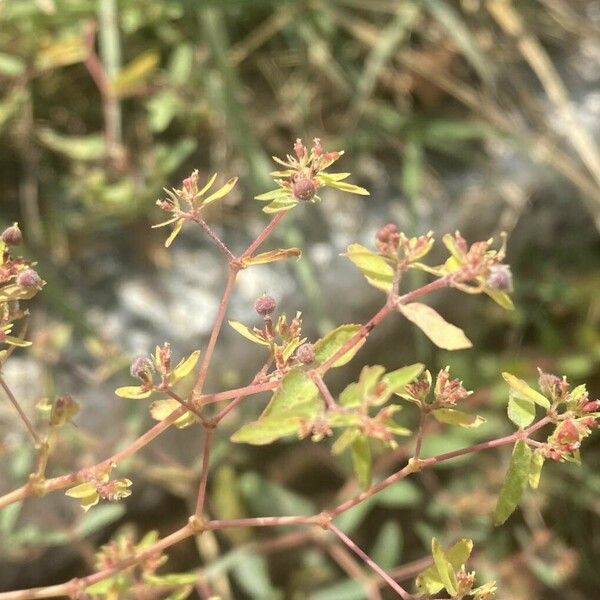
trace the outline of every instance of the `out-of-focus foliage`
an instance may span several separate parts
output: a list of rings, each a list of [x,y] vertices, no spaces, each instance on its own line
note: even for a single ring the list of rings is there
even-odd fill
[[[598,304],[598,248],[580,248],[572,231],[545,227],[547,198],[528,183],[521,185],[519,168],[513,178],[493,177],[505,153],[524,163],[538,163],[545,185],[559,182],[568,199],[558,210],[585,214],[600,228],[600,158],[592,130],[573,114],[583,103],[572,96],[595,81],[592,62],[600,34],[597,2],[580,0],[287,0],[0,0],[0,199],[2,227],[18,219],[27,233],[26,243],[48,251],[41,263],[61,266],[100,245],[105,234],[134,231],[137,222],[155,222],[154,200],[196,166],[206,178],[214,171],[241,178],[226,205],[246,214],[256,203],[239,203],[240,199],[269,190],[270,154],[280,154],[296,136],[323,135],[329,147],[345,147],[372,189],[401,196],[419,234],[431,210],[444,214],[454,190],[450,176],[458,169],[482,174],[492,222],[520,234],[520,255],[515,256],[516,310],[509,318],[490,308],[469,321],[469,338],[477,337],[480,354],[436,355],[440,367],[449,363],[470,388],[488,388],[472,400],[488,421],[483,429],[452,428],[425,441],[425,456],[480,440],[487,430],[504,427],[498,413],[506,406],[506,387],[497,374],[505,370],[526,378],[536,364],[598,385],[600,370],[600,312]],[[459,460],[413,482],[408,480],[344,515],[344,526],[388,570],[429,553],[430,539],[449,531],[472,538],[483,552],[472,560],[514,598],[587,598],[598,589],[598,449],[589,448],[587,466],[558,472],[559,466],[546,467],[539,492],[524,502],[523,517],[494,532],[489,519],[503,470],[486,454],[466,474]],[[317,509],[313,497],[332,498],[352,471],[341,472],[327,455],[278,448],[276,455],[236,450],[225,443],[214,452],[219,475],[210,491],[213,511],[224,518],[266,514],[307,514]],[[275,597],[276,591],[314,588],[313,599],[362,598],[365,591],[323,558],[328,549],[292,551],[287,562],[237,545],[254,541],[255,532],[242,531],[199,548],[222,597]],[[19,509],[2,513],[0,532],[14,561],[50,545],[80,544],[85,537],[124,517],[120,505],[81,517],[75,526],[52,538],[45,517],[27,529],[19,526]],[[139,458],[131,468],[178,499],[188,496],[196,473],[187,462],[162,462],[153,455]],[[115,345],[91,334],[85,343],[96,364],[91,380],[103,381],[126,364]],[[49,324],[33,347],[50,372],[69,342],[70,327]],[[11,476],[19,480],[32,457],[25,447],[13,455]],[[539,242],[531,229],[518,233],[523,214],[552,234]],[[84,431],[73,433],[72,449],[101,442]],[[133,435],[141,426],[134,414],[124,434]],[[464,206],[453,205],[460,214],[470,212],[467,193]],[[494,351],[506,341],[509,347],[501,357]],[[376,287],[390,285],[383,272]],[[192,565],[180,557],[182,571]],[[456,541],[442,538],[445,549]]]

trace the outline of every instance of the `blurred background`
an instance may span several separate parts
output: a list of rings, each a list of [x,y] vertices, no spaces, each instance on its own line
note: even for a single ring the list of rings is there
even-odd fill
[[[236,189],[208,218],[233,249],[242,249],[268,221],[253,196],[272,188],[270,156],[288,153],[295,139],[320,137],[325,148],[346,150],[338,165],[372,193],[368,199],[327,190],[320,205],[301,206],[288,215],[271,243],[303,247],[303,261],[244,271],[228,316],[255,325],[254,299],[265,291],[277,297],[282,312],[303,311],[305,331],[313,340],[337,324],[368,319],[382,298],[340,254],[352,241],[371,245],[376,228],[391,220],[409,235],[461,231],[471,242],[508,232],[517,310],[508,314],[487,299],[443,292],[431,299],[448,319],[464,327],[475,349],[452,354],[438,350],[399,317],[375,332],[356,360],[329,380],[335,391],[354,379],[363,364],[382,364],[390,369],[421,360],[434,372],[447,365],[475,393],[470,400],[489,421],[477,431],[434,430],[423,449],[426,456],[509,433],[503,369],[533,381],[538,366],[587,384],[593,398],[600,393],[600,0],[0,0],[0,227],[19,221],[25,237],[24,250],[48,284],[32,305],[31,349],[13,354],[4,372],[31,415],[40,399],[70,392],[83,407],[48,466],[51,476],[98,461],[145,429],[151,421],[144,403],[115,398],[113,389],[128,382],[130,358],[168,340],[178,358],[203,345],[213,320],[224,281],[224,264],[199,230],[186,228],[168,252],[163,246],[166,231],[149,228],[163,218],[153,202],[197,167],[204,178],[217,171],[220,181],[240,175]],[[547,464],[541,486],[503,528],[493,529],[490,518],[509,455],[504,451],[478,455],[411,478],[344,516],[339,525],[388,570],[409,578],[417,573],[410,563],[428,554],[433,534],[448,544],[465,535],[475,539],[474,567],[481,578],[498,579],[501,600],[577,600],[597,597],[600,586],[600,444],[594,438],[583,448],[583,466]],[[138,539],[152,528],[166,534],[183,523],[194,499],[201,447],[197,429],[169,432],[122,468],[134,480],[133,495],[123,503],[99,505],[84,517],[78,505],[59,493],[0,512],[0,590],[62,582],[94,569],[94,549],[119,534]],[[213,591],[223,598],[346,600],[366,598],[364,585],[347,577],[325,539],[266,542],[282,532],[241,530],[172,548],[169,569],[183,571],[206,565]],[[293,442],[262,448],[234,445],[223,434],[214,450],[208,507],[213,517],[314,513],[353,491],[350,465],[329,453],[328,443]],[[232,331],[224,331],[209,382],[211,391],[244,384],[263,362],[255,347]],[[31,446],[8,404],[0,404],[1,492],[21,485],[33,467]],[[230,432],[258,414],[267,398],[250,398],[224,428]],[[383,474],[404,460],[403,448],[382,462]],[[407,408],[402,419],[409,427],[417,416]]]

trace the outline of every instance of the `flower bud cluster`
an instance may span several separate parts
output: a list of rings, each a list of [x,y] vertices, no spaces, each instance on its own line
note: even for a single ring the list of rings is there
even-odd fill
[[[453,407],[459,402],[469,397],[473,392],[465,389],[462,382],[457,379],[450,379],[449,372],[449,367],[444,368],[438,374],[434,391],[434,405],[438,408],[443,408]]]

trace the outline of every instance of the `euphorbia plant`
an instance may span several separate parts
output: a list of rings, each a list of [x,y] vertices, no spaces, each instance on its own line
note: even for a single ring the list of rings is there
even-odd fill
[[[317,201],[320,187],[368,196],[366,189],[347,182],[350,173],[331,173],[327,171],[343,152],[325,152],[317,139],[309,150],[297,139],[293,154],[278,162],[284,169],[273,173],[278,188],[256,198],[270,203],[262,210],[276,214],[255,240],[242,253],[236,253],[209,227],[202,209],[224,197],[237,183],[234,177],[211,193],[217,175],[201,186],[197,170],[157,205],[170,216],[163,224],[173,226],[165,244],[169,246],[186,223],[198,224],[227,260],[228,278],[207,346],[175,362],[170,344],[158,345],[152,355],[136,357],[131,366],[132,384],[116,389],[117,396],[149,404],[149,411],[157,423],[130,444],[99,463],[53,477],[46,476],[58,434],[77,413],[78,405],[67,395],[40,405],[47,423],[40,428],[28,417],[2,376],[0,384],[31,435],[38,458],[36,468],[25,485],[0,497],[0,508],[64,488],[87,511],[101,501],[116,502],[135,492],[135,481],[114,475],[124,462],[173,425],[179,428],[195,427],[204,440],[195,511],[181,527],[165,537],[150,534],[138,543],[121,537],[99,550],[96,573],[48,587],[0,593],[0,600],[63,596],[113,598],[146,591],[183,599],[197,583],[207,598],[211,588],[205,570],[183,573],[157,574],[168,548],[190,537],[231,528],[295,526],[324,529],[342,547],[334,557],[351,574],[355,574],[350,552],[356,555],[402,598],[438,598],[489,600],[495,596],[495,582],[476,582],[475,574],[465,569],[474,543],[465,537],[445,550],[434,537],[430,565],[418,568],[414,589],[407,589],[363,551],[335,522],[338,516],[412,474],[453,458],[503,446],[512,446],[512,455],[492,518],[500,526],[517,507],[527,487],[537,488],[544,460],[579,462],[581,441],[597,426],[600,401],[590,401],[584,385],[573,388],[566,379],[540,372],[538,391],[510,373],[502,373],[508,385],[508,417],[517,428],[512,434],[433,456],[422,456],[422,444],[433,420],[441,427],[478,428],[486,419],[469,410],[470,391],[445,368],[434,377],[420,362],[390,370],[378,365],[363,366],[357,381],[351,382],[336,397],[327,385],[328,373],[354,359],[373,329],[389,317],[407,318],[439,348],[456,351],[472,346],[466,334],[419,299],[445,287],[469,294],[483,294],[510,311],[512,280],[509,266],[505,264],[505,238],[498,247],[490,240],[468,244],[459,233],[442,237],[449,256],[441,266],[424,262],[435,242],[431,233],[409,238],[390,223],[377,230],[373,248],[352,243],[344,254],[382,294],[382,307],[365,323],[341,324],[316,341],[302,334],[302,314],[278,314],[275,299],[267,293],[256,300],[255,309],[263,323],[246,325],[230,318],[229,324],[264,356],[264,365],[245,387],[206,393],[204,386],[239,271],[259,265],[302,256],[299,248],[277,248],[258,252],[286,212],[304,203]],[[310,438],[316,443],[330,443],[332,454],[350,453],[355,478],[363,490],[315,514],[224,519],[212,518],[207,501],[211,448],[225,418],[254,395],[269,392],[272,398],[256,419],[243,425],[230,437],[233,443],[263,445],[285,438]],[[15,347],[29,344],[13,333],[16,322],[27,314],[18,302],[32,298],[44,284],[28,262],[12,256],[13,247],[22,240],[16,224],[2,233],[0,277],[0,342],[6,346],[0,357],[3,364]],[[386,475],[373,470],[373,448],[404,448],[409,459],[401,469]],[[414,268],[432,276],[431,281],[415,289],[405,290],[405,274]],[[416,430],[411,432],[399,415],[404,405],[415,407],[420,416]],[[179,395],[177,384],[194,373],[195,382],[187,396]]]

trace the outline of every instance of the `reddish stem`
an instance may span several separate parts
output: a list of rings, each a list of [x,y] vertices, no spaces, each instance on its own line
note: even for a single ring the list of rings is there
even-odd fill
[[[203,446],[203,458],[196,505],[195,515],[200,518],[203,514],[205,502],[207,482],[209,469],[210,453],[214,430],[209,428],[205,428],[205,434]]]
[[[357,545],[344,533],[334,525],[330,523],[328,528],[351,550],[360,558],[376,573],[404,600],[412,600],[413,596],[409,593],[393,579]]]
[[[272,219],[269,223],[253,242],[247,248],[240,257],[240,261],[251,256],[272,232],[286,214],[285,212],[278,212]]]
[[[192,401],[199,396],[202,392],[212,357],[216,344],[224,319],[230,298],[233,291],[239,269],[230,264],[228,276],[224,292],[220,302],[217,314],[205,353],[199,369],[197,378],[192,395]]]

